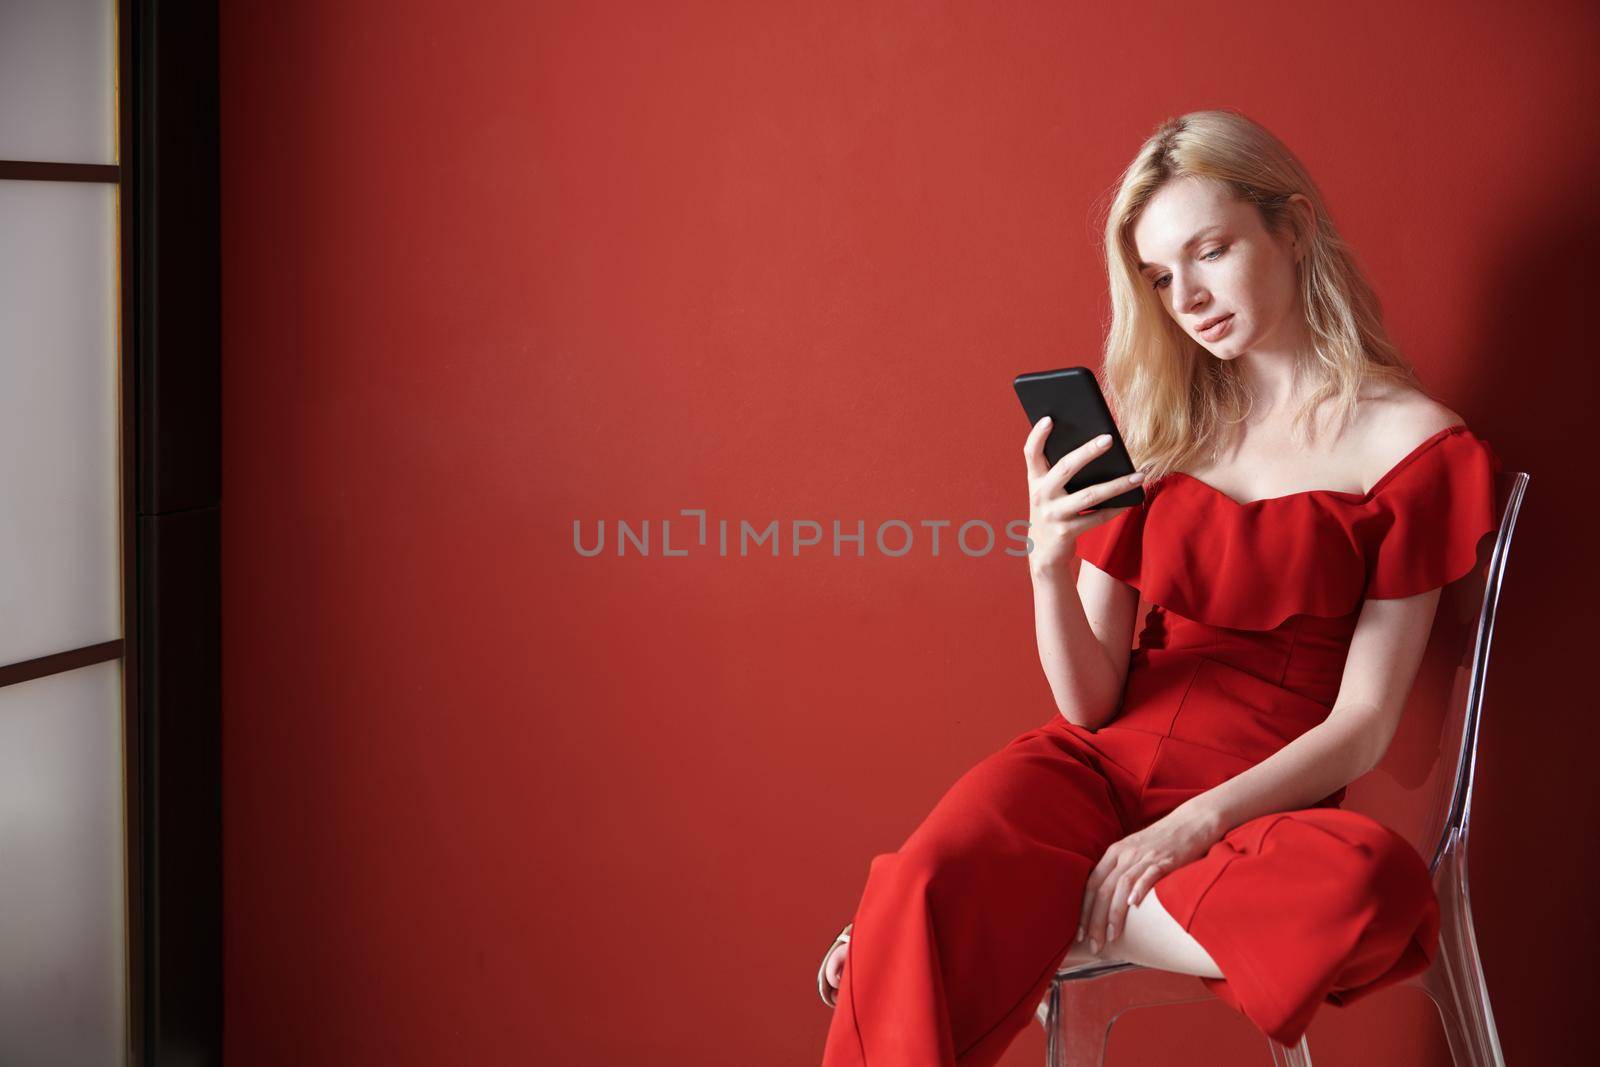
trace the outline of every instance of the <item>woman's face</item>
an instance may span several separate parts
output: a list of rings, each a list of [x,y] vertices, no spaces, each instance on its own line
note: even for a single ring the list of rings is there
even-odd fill
[[[1147,203],[1132,231],[1144,283],[1151,286],[1164,309],[1186,332],[1219,359],[1233,359],[1250,352],[1291,354],[1305,337],[1291,236],[1268,233],[1255,206],[1233,198],[1222,184],[1190,176],[1163,185]],[[1231,316],[1216,328],[1201,332],[1202,325],[1221,316]]]

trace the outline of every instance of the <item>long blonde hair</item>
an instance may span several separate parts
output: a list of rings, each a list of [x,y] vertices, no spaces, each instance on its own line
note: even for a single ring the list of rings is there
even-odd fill
[[[1238,198],[1255,205],[1268,232],[1281,233],[1298,225],[1288,201],[1293,193],[1303,194],[1316,209],[1312,232],[1295,234],[1306,248],[1298,270],[1298,286],[1312,347],[1295,366],[1296,379],[1312,387],[1293,421],[1315,435],[1315,410],[1333,399],[1341,426],[1353,416],[1364,385],[1378,378],[1422,389],[1416,373],[1387,337],[1379,301],[1332,222],[1319,190],[1299,161],[1274,135],[1237,111],[1201,110],[1164,121],[1142,146],[1118,182],[1105,222],[1105,249],[1112,318],[1104,346],[1101,383],[1135,464],[1148,470],[1152,479],[1184,467],[1201,455],[1214,462],[1247,413],[1250,400],[1236,362],[1216,359],[1172,320],[1140,273],[1131,230],[1148,201],[1166,183],[1192,176],[1219,182]]]

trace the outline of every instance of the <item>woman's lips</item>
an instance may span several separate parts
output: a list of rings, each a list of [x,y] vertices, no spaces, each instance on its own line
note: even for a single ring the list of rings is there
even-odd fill
[[[1234,315],[1231,313],[1209,328],[1200,332],[1200,336],[1208,341],[1220,338],[1229,328]]]

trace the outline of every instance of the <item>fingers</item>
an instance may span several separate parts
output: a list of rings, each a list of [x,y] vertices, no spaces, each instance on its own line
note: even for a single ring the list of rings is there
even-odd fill
[[[1170,866],[1167,860],[1137,861],[1121,867],[1121,873],[1115,880],[1115,889],[1100,895],[1109,897],[1109,903],[1106,909],[1105,932],[1104,944],[1109,945],[1126,929],[1126,918],[1128,910],[1142,901],[1149,890]]]
[[[1129,892],[1138,872],[1134,864],[1124,868],[1109,896],[1107,914],[1105,943],[1109,945],[1125,927],[1125,918],[1128,906]]]
[[[1092,951],[1100,951],[1108,945],[1110,940],[1109,930],[1111,911],[1117,887],[1121,882],[1130,860],[1125,856],[1101,884],[1096,893],[1094,905],[1088,930]]]
[[[1088,940],[1092,952],[1098,952],[1125,931],[1127,911],[1142,901],[1151,888],[1171,867],[1170,861],[1162,859],[1148,860],[1139,857],[1134,850],[1112,848],[1106,853],[1087,880],[1076,941]]]
[[[1098,952],[1107,942],[1106,928],[1112,901],[1112,894],[1129,861],[1130,853],[1113,848],[1107,852],[1091,875],[1086,887],[1084,904],[1080,914],[1080,926],[1092,952]]]
[[[1094,494],[1087,497],[1080,497],[1076,494],[1062,498],[1038,510],[1041,522],[1072,523],[1070,528],[1074,535],[1079,535],[1115,518],[1133,505],[1105,507],[1092,511],[1081,510],[1097,502],[1119,495],[1127,489],[1120,479],[1104,484],[1112,488],[1102,490],[1096,486],[1079,492]]]
[[[1076,527],[1078,534],[1083,533],[1115,518],[1123,512],[1128,510],[1131,505],[1111,508],[1103,508],[1080,516],[1075,513],[1067,517],[1082,520],[1082,524]]]
[[[1050,485],[1059,489],[1063,488],[1072,475],[1098,455],[1110,448],[1111,434],[1103,434],[1086,442],[1065,454],[1051,467],[1044,454],[1044,446],[1054,422],[1049,416],[1044,416],[1034,425],[1025,443],[1024,449],[1030,482],[1046,476]]]
[[[1087,940],[1090,929],[1096,895],[1098,887],[1115,861],[1110,852],[1104,854],[1091,872],[1086,882],[1080,908],[1080,914],[1075,941]]]
[[[1139,485],[1144,480],[1144,472],[1136,470],[1132,473],[1086,487],[1063,497],[1059,505],[1068,517],[1074,517],[1087,508],[1125,493]]]
[[[1037,478],[1049,469],[1043,450],[1045,441],[1054,422],[1049,416],[1043,416],[1032,428],[1025,442],[1024,451],[1028,474],[1030,480]]]
[[[1111,447],[1111,434],[1101,434],[1062,456],[1047,473],[1054,484],[1064,485],[1080,468]]]
[[[1129,906],[1138,906],[1152,887],[1166,872],[1169,866],[1166,861],[1156,861],[1144,869],[1128,894],[1127,901]]]

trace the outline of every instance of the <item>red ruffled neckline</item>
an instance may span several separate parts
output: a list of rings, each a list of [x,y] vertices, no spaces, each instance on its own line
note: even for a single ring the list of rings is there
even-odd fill
[[[1160,480],[1177,477],[1200,486],[1236,507],[1247,508],[1306,496],[1325,495],[1361,503],[1367,502],[1400,472],[1432,446],[1449,435],[1460,432],[1470,432],[1465,423],[1453,425],[1440,430],[1420,443],[1409,453],[1398,461],[1365,492],[1325,489],[1312,489],[1247,501],[1239,501],[1203,480],[1181,471],[1171,471]]]
[[[1498,528],[1494,477],[1501,465],[1490,446],[1461,423],[1434,432],[1398,461],[1366,492],[1317,489],[1240,502],[1194,476],[1174,472],[1148,485],[1145,501],[1078,537],[1078,556],[1140,590],[1144,599],[1191,620],[1226,628],[1270,631],[1299,613],[1337,618],[1355,611],[1365,598],[1399,598],[1442,586],[1468,573],[1477,561],[1480,538]]]

